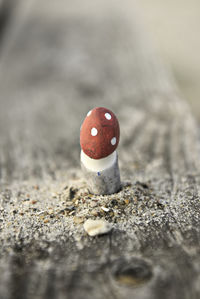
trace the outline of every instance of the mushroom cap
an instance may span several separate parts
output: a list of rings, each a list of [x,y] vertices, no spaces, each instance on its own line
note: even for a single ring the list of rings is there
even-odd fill
[[[98,107],[89,111],[81,127],[80,136],[80,144],[83,151],[86,155],[93,159],[99,159],[104,158],[114,152],[118,145],[119,141],[120,132],[119,125],[118,121],[114,113],[108,109],[102,107]]]

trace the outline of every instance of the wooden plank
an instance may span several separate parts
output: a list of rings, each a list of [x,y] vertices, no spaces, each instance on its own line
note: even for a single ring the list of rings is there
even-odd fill
[[[0,75],[0,171],[1,228],[0,293],[2,298],[175,298],[199,298],[199,157],[196,125],[185,102],[179,96],[173,81],[149,43],[128,3],[119,9],[120,3],[114,10],[113,2],[95,1],[96,7],[80,9],[78,0],[68,13],[66,3],[60,0],[56,7],[45,0],[40,5],[36,2],[20,30],[15,33],[14,42],[6,44],[1,58]],[[119,118],[121,126],[121,142],[119,148],[119,160],[124,187],[120,193],[111,196],[97,197],[88,194],[79,166],[79,136],[80,124],[86,112],[95,106],[105,106],[112,109]],[[85,235],[82,224],[76,224],[73,217],[96,218],[91,214],[94,209],[99,209],[99,218],[106,219],[114,225],[110,234],[94,238]],[[106,205],[112,213],[108,215],[102,212],[101,207]],[[90,205],[96,201],[96,207]]]
[[[15,41],[15,36],[16,38],[17,34],[24,22],[26,17],[28,17],[31,6],[35,1],[33,0],[26,0],[28,1],[20,0],[4,0],[0,1],[0,58],[1,58],[7,55],[9,56],[9,49]],[[1,64],[1,59],[0,62]]]
[[[12,12],[14,7],[14,4],[12,0],[6,0],[8,1],[1,0],[0,3],[0,42],[1,40],[0,45],[2,45],[2,41],[4,34],[4,33],[6,29],[10,19],[11,19]]]

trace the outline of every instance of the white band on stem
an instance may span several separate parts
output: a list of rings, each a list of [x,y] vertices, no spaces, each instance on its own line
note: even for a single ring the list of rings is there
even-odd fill
[[[88,170],[96,172],[105,170],[106,169],[112,166],[116,160],[117,156],[117,154],[115,150],[113,153],[106,157],[101,159],[93,159],[88,156],[81,150],[81,161]]]

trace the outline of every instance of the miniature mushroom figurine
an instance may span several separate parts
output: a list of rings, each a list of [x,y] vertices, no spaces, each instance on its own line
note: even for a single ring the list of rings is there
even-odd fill
[[[101,107],[97,107],[89,111],[81,127],[80,135],[81,155],[81,162],[82,168],[84,173],[91,193],[96,194],[103,195],[108,194],[112,194],[120,190],[121,186],[119,169],[118,164],[118,158],[116,150],[119,142],[120,133],[119,124],[117,119],[113,112],[105,108]]]

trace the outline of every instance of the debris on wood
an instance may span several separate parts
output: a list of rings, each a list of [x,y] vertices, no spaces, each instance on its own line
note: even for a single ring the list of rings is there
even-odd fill
[[[94,236],[102,234],[106,234],[107,233],[112,229],[112,225],[109,223],[103,220],[94,220],[88,219],[84,224],[84,229],[90,236]]]

